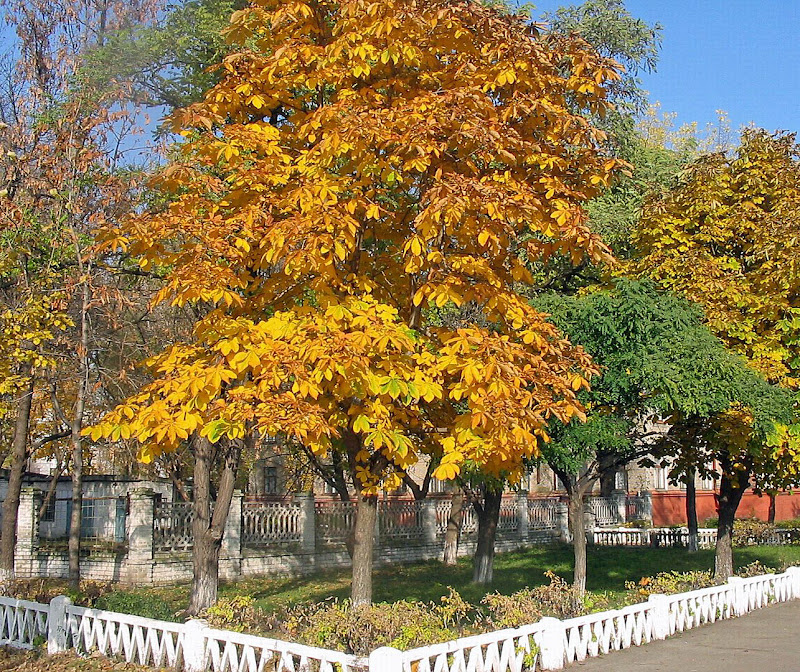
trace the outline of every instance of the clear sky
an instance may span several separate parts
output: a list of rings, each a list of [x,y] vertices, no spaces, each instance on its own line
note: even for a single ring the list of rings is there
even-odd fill
[[[652,24],[658,21],[662,26],[662,48],[656,73],[642,76],[644,88],[650,92],[651,102],[660,102],[663,112],[677,112],[679,124],[697,121],[701,128],[717,119],[716,109],[727,111],[733,130],[752,122],[771,131],[779,129],[800,132],[800,0],[625,0],[626,7],[633,16]],[[566,0],[535,0],[534,17],[562,6],[579,3]]]

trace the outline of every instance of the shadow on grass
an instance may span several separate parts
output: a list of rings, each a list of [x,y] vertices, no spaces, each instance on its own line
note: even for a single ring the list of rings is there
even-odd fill
[[[572,548],[563,546],[534,547],[527,550],[496,555],[494,581],[490,587],[472,584],[472,558],[460,558],[456,566],[448,567],[437,561],[380,567],[373,574],[374,598],[375,602],[392,602],[402,600],[437,601],[453,586],[468,602],[479,603],[487,593],[496,591],[505,594],[548,583],[544,571],[553,571],[568,581],[572,580]],[[673,570],[681,572],[713,569],[714,550],[702,550],[694,554],[680,548],[644,548],[588,547],[588,586],[589,591],[617,594],[624,593],[626,581],[638,582],[642,577]],[[253,597],[257,606],[268,612],[303,603],[313,603],[332,598],[344,599],[350,594],[350,569],[345,568],[302,577],[250,577],[221,583],[220,598],[229,598],[244,594]],[[779,568],[786,564],[800,564],[800,546],[741,548],[735,550],[735,566],[742,566],[758,560],[766,566]],[[167,603],[177,611],[188,602],[189,584],[182,584],[168,587],[140,589],[134,592],[148,594]]]

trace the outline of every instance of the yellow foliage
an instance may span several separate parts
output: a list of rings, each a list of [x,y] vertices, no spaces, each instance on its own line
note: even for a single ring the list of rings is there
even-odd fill
[[[302,443],[317,454],[344,449],[358,464],[357,476],[365,493],[399,484],[398,476],[424,453],[442,459],[436,475],[453,479],[467,460],[492,473],[520,471],[523,458],[535,454],[549,419],[583,416],[575,391],[597,372],[586,353],[570,344],[514,290],[514,283],[531,280],[513,249],[523,239],[533,261],[561,251],[575,258],[608,259],[609,251],[587,227],[579,201],[595,196],[620,167],[600,152],[602,136],[577,113],[578,107],[600,114],[606,107],[603,84],[616,78],[615,65],[575,38],[540,38],[523,20],[478,3],[343,0],[338,3],[259,0],[259,10],[234,13],[228,37],[249,47],[225,59],[222,79],[199,104],[174,116],[175,131],[192,131],[181,149],[183,168],[166,167],[161,185],[172,197],[164,212],[139,214],[107,234],[107,244],[164,271],[167,280],[158,300],[213,304],[216,309],[197,323],[193,342],[179,345],[152,362],[159,378],[91,430],[108,438],[122,425],[153,454],[174,448],[184,435],[200,430],[218,439],[249,426]],[[429,320],[435,309],[458,311],[476,305],[482,319],[446,329]]]

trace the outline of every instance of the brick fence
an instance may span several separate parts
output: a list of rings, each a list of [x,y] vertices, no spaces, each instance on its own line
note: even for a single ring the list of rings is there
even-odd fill
[[[321,569],[348,566],[347,541],[355,519],[355,502],[315,501],[312,495],[296,495],[278,502],[249,501],[238,490],[234,495],[223,538],[220,559],[220,576],[227,579],[245,575],[304,575]],[[84,540],[81,567],[83,577],[138,585],[160,584],[192,578],[192,508],[190,503],[166,501],[151,489],[141,488],[119,497],[87,498],[83,513],[91,513],[93,522],[82,531],[93,536]],[[375,540],[375,557],[378,564],[403,563],[442,557],[451,498],[431,497],[420,501],[392,498],[379,501]],[[532,545],[569,541],[567,506],[558,498],[529,497],[525,492],[504,496],[497,531],[497,551],[508,551]],[[69,572],[65,538],[66,527],[54,536],[52,522],[37,520],[42,492],[32,487],[23,488],[17,529],[16,576],[64,578]],[[586,502],[587,529],[650,518],[649,499],[619,492],[610,498],[592,497]],[[471,506],[464,509],[459,555],[473,554],[478,523]]]

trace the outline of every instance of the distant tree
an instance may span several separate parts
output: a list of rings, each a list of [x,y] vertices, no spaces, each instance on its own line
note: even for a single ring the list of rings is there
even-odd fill
[[[718,153],[701,157],[685,172],[676,187],[649,201],[634,238],[639,251],[635,269],[703,306],[709,328],[769,379],[791,386],[799,385],[800,355],[800,307],[796,304],[800,288],[800,271],[796,262],[800,249],[800,150],[792,133],[771,134],[761,129],[744,130],[739,147],[729,154]]]

